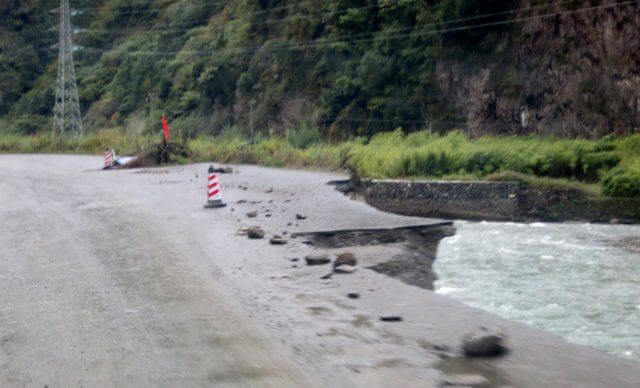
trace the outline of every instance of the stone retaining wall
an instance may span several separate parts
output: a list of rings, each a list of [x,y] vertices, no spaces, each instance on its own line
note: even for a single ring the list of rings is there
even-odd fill
[[[577,190],[561,188],[529,188],[517,182],[457,181],[366,180],[362,180],[361,186],[366,202],[373,206],[382,210],[405,215],[456,219],[510,221],[570,221],[615,222],[636,223],[640,222],[640,199],[588,198]]]

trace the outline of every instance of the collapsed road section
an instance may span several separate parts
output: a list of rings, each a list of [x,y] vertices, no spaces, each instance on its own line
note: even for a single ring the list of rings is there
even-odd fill
[[[301,237],[306,239],[303,243],[327,249],[376,247],[377,254],[371,255],[366,267],[380,273],[395,277],[408,284],[431,290],[433,290],[433,282],[437,279],[433,269],[433,264],[436,258],[437,248],[441,239],[455,234],[455,230],[450,221],[428,224],[421,224],[392,228],[377,228],[323,231],[294,233],[292,237]]]

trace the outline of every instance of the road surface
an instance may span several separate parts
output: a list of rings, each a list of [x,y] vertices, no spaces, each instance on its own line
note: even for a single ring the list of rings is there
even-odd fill
[[[0,155],[0,378],[1,387],[136,386],[346,387],[351,386],[437,386],[444,374],[440,369],[484,374],[500,386],[597,386],[640,387],[640,365],[605,355],[593,350],[568,344],[548,334],[515,324],[364,268],[353,274],[320,281],[327,268],[306,267],[300,259],[314,248],[292,239],[285,247],[271,246],[265,240],[249,241],[240,231],[255,224],[263,227],[269,235],[318,230],[401,226],[435,221],[384,214],[334,191],[324,183],[340,175],[238,166],[237,173],[221,176],[222,194],[230,206],[216,210],[204,210],[206,164],[154,169],[100,171],[100,156]],[[439,366],[438,348],[457,349],[462,334],[480,325],[500,325],[510,334],[513,350],[509,356],[484,364]],[[363,263],[393,254],[393,246],[358,249]],[[377,321],[384,314],[402,314],[403,322],[393,324]],[[360,292],[359,300],[346,299],[347,292]],[[246,218],[249,210],[258,210],[258,218]],[[308,220],[297,220],[295,213],[308,215]]]

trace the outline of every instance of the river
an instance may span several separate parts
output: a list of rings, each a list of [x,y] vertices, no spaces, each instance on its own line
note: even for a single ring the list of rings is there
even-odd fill
[[[596,348],[618,356],[640,360],[640,253],[622,247],[619,241],[624,238],[636,238],[640,236],[640,226],[580,224],[464,222],[456,222],[457,235],[441,241],[435,266],[439,279],[435,284],[436,292],[515,321],[521,322],[555,334],[571,342]]]

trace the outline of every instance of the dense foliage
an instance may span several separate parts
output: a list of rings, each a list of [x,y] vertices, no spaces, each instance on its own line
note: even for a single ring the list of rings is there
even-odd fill
[[[74,13],[73,22],[79,28],[73,36],[79,47],[75,54],[80,97],[88,130],[118,126],[141,133],[157,123],[160,111],[195,133],[216,134],[234,125],[249,133],[252,126],[256,131],[283,133],[288,130],[312,129],[331,139],[367,135],[400,127],[409,130],[428,128],[437,131],[463,127],[464,120],[454,106],[444,98],[435,74],[436,59],[463,54],[471,63],[494,56],[494,47],[502,31],[514,27],[498,25],[468,31],[463,28],[474,23],[496,23],[515,16],[505,11],[517,8],[519,2],[487,0],[243,0],[221,1],[189,0],[72,0],[72,6],[80,12]],[[50,48],[56,41],[55,27],[57,14],[48,12],[59,3],[55,0],[9,0],[0,5],[0,83],[0,116],[5,118],[4,130],[8,128],[17,133],[31,133],[46,129],[52,109],[56,51]],[[449,33],[433,33],[451,29]],[[481,18],[477,15],[496,15]]]

